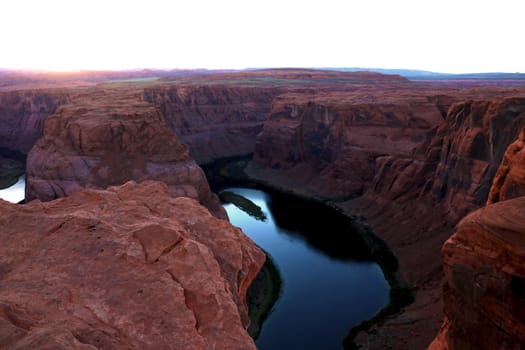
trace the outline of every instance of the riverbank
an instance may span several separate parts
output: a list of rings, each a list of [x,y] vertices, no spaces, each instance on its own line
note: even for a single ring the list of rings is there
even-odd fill
[[[279,270],[268,252],[261,248],[264,252],[266,256],[266,261],[247,291],[246,297],[250,322],[248,332],[255,341],[260,333],[264,321],[271,312],[280,295],[282,282]],[[220,199],[222,203],[231,203],[257,220],[262,221],[268,219],[260,207],[248,199],[231,191],[224,190],[218,193]]]
[[[280,295],[282,283],[281,277],[277,267],[269,254],[265,251],[266,257],[266,261],[258,275],[249,288],[247,294],[247,302],[249,311],[250,323],[248,330],[248,332],[255,341],[259,335],[265,320],[270,314]]]
[[[367,222],[365,217],[351,214],[336,202],[327,198],[322,198],[311,193],[294,189],[293,182],[288,183],[268,180],[279,179],[278,171],[264,168],[264,176],[258,174],[251,160],[251,155],[229,159],[222,159],[210,164],[202,166],[213,189],[240,184],[244,186],[259,188],[272,192],[283,194],[326,206],[348,218],[357,229],[357,231],[368,247],[373,258],[381,268],[390,288],[390,302],[373,317],[350,329],[343,343],[345,349],[354,349],[359,348],[353,340],[360,332],[367,331],[372,327],[379,325],[388,319],[402,312],[403,308],[411,304],[414,300],[414,291],[411,285],[403,277],[399,270],[399,263],[393,251],[388,247],[387,243],[374,234],[372,228]]]

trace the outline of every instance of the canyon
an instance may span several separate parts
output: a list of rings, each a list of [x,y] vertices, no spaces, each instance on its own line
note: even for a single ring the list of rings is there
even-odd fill
[[[520,306],[521,284],[519,234],[524,228],[519,216],[523,191],[523,128],[525,124],[525,86],[482,82],[413,82],[401,77],[367,72],[348,73],[310,70],[285,69],[211,74],[137,82],[105,82],[88,86],[24,88],[0,91],[0,156],[26,160],[26,205],[8,207],[9,217],[39,208],[44,221],[47,206],[78,206],[84,197],[111,186],[118,186],[130,181],[156,180],[164,183],[162,201],[190,203],[194,219],[210,211],[214,216],[201,227],[225,225],[225,214],[199,165],[224,161],[220,174],[257,183],[330,205],[367,227],[392,250],[398,261],[394,279],[413,293],[414,301],[357,333],[346,345],[366,348],[425,349],[442,328],[433,345],[457,349],[478,342],[462,335],[474,332],[496,335],[493,324],[480,319],[490,311],[513,337],[506,338],[508,348],[522,339],[521,320],[508,305]],[[60,328],[42,329],[43,324],[54,328],[58,323],[43,319],[27,324],[14,322],[4,310],[5,327],[15,340],[48,337],[84,343],[77,330],[63,326],[63,314]],[[248,348],[253,345],[240,331],[247,321],[242,299],[251,280],[262,263],[263,256],[253,252],[255,262],[239,288],[227,278],[235,307],[223,312],[224,319],[240,318],[233,332]],[[472,307],[473,324],[453,313],[461,302]],[[473,277],[481,266],[489,277],[481,282]],[[107,190],[122,195],[138,184]],[[488,296],[470,288],[480,282]],[[507,265],[502,267],[495,256],[506,256]],[[463,218],[489,201],[490,205]],[[229,257],[219,261],[219,265],[228,264]],[[475,307],[486,302],[487,310]],[[444,268],[440,252],[443,243]],[[0,278],[15,276],[11,271]]]

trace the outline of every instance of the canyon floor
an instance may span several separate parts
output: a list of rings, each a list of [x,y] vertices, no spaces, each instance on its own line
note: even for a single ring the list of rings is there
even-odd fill
[[[414,302],[361,332],[355,338],[356,346],[373,349],[425,349],[440,330],[444,315],[443,288],[445,281],[441,251],[443,244],[454,232],[457,224],[465,215],[485,205],[494,179],[508,147],[517,140],[525,122],[525,81],[505,81],[481,79],[414,82],[400,76],[363,72],[350,73],[312,70],[281,69],[244,72],[182,74],[178,76],[125,77],[100,74],[95,77],[41,77],[30,81],[14,76],[0,86],[0,156],[24,162],[27,175],[26,197],[31,200],[52,201],[65,196],[54,204],[32,202],[18,207],[3,205],[9,213],[5,220],[33,211],[43,215],[46,209],[71,203],[76,206],[83,189],[102,190],[131,181],[158,180],[166,185],[161,196],[193,198],[190,206],[201,205],[213,214],[201,228],[223,221],[225,215],[200,166],[218,161],[228,165],[246,156],[242,170],[249,180],[326,203],[367,224],[375,235],[385,242],[397,258],[399,265],[396,278],[414,291]],[[251,252],[251,258],[215,255],[229,285],[225,298],[231,307],[223,317],[237,317],[235,336],[252,347],[239,329],[248,324],[244,301],[247,286],[262,263],[258,252]],[[33,329],[57,322],[41,317],[50,303],[39,304],[38,310],[19,307],[13,293],[6,291],[0,298],[6,311],[0,317],[13,335],[10,344],[33,335]],[[74,329],[65,325],[58,336],[96,346],[79,322]],[[0,280],[29,278],[24,269],[19,275],[12,261],[6,261]],[[222,332],[196,327],[204,343],[217,341]],[[136,210],[151,209],[140,192],[134,201],[145,201]],[[127,339],[130,348],[137,348],[128,327]],[[107,339],[108,348],[120,348],[116,339]],[[253,248],[238,237],[240,251]],[[12,169],[16,166],[2,160],[0,169]],[[108,198],[125,190],[111,189]],[[83,299],[69,298],[68,303],[81,303]],[[522,176],[520,170],[513,170],[514,177]],[[2,235],[13,234],[2,228]],[[122,327],[116,320],[112,327]],[[21,318],[32,322],[13,321]]]

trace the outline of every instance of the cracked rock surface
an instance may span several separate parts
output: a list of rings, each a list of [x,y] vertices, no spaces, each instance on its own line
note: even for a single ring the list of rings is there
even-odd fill
[[[264,255],[241,230],[212,215],[194,199],[170,196],[168,186],[159,182],[147,181],[140,184],[132,182],[105,190],[86,189],[71,196],[44,203],[37,200],[25,205],[16,205],[0,200],[0,349],[68,348],[75,349],[256,349],[245,329],[249,323],[245,301],[246,290],[264,262]]]

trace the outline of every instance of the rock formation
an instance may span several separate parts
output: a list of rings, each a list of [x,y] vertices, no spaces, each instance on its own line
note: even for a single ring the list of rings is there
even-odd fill
[[[256,137],[268,115],[272,101],[279,89],[274,88],[252,87],[215,85],[207,86],[170,86],[147,88],[144,92],[144,99],[158,106],[162,112],[168,125],[189,148],[192,156],[198,163],[207,163],[220,158],[245,155],[253,152]]]
[[[501,164],[494,179],[488,198],[487,204],[490,204],[516,197],[525,196],[525,129],[522,129],[518,140],[511,145],[509,147],[505,153]]]
[[[492,181],[501,162],[506,149],[517,137],[521,129],[525,124],[525,98],[509,98],[470,101],[456,104],[451,107],[445,123],[438,129],[433,144],[441,151],[434,153],[439,160],[432,182],[432,195],[441,203],[445,204],[447,208],[447,214],[453,222],[457,222],[469,212],[483,205],[487,199]],[[431,156],[426,161],[432,163]]]
[[[461,221],[455,234],[443,245],[443,257],[447,283],[444,292],[445,313],[446,318],[440,334],[429,349],[459,349],[463,350],[476,349],[516,349],[525,344],[525,320],[523,316],[525,308],[525,270],[523,264],[525,260],[525,217],[522,212],[525,205],[525,196],[490,205],[474,212]]]
[[[121,184],[129,180],[143,181],[149,179],[159,180],[167,184],[170,192],[173,196],[184,196],[196,199],[207,207],[218,217],[227,217],[216,195],[211,192],[203,171],[190,156],[186,146],[181,144],[174,133],[168,129],[160,112],[152,105],[138,100],[136,96],[125,91],[113,91],[95,90],[87,93],[89,97],[77,96],[71,104],[62,107],[52,116],[47,119],[43,136],[32,149],[28,156],[26,180],[26,199],[50,200],[75,193],[86,187],[101,188]]]
[[[362,194],[376,173],[376,158],[389,155],[399,157],[414,157],[414,153],[427,141],[427,133],[442,122],[443,118],[439,108],[425,97],[409,93],[398,92],[394,95],[376,96],[351,92],[333,92],[324,94],[293,94],[281,95],[274,101],[270,117],[257,139],[254,159],[256,163],[270,168],[277,169],[285,176],[288,172],[298,185],[303,185],[320,196],[329,198],[356,196]]]
[[[439,334],[428,349],[433,350],[448,349],[452,350],[487,349],[516,349],[525,344],[525,320],[523,312],[525,308],[525,269],[523,265],[525,258],[525,217],[524,213],[525,201],[525,183],[523,175],[525,171],[523,152],[524,133],[522,129],[518,140],[508,147],[491,189],[487,206],[470,214],[460,222],[454,235],[446,241],[442,248],[443,260],[446,277],[446,285],[444,290],[445,320]]]
[[[25,90],[27,91],[16,91],[0,92],[0,155],[11,156],[22,158],[28,153],[31,148],[42,135],[43,128],[45,119],[54,112],[61,105],[69,102],[68,93],[54,90],[40,91]]]
[[[148,181],[141,184],[130,182],[122,186],[101,190],[88,189],[67,197],[48,202],[33,201],[22,206],[0,201],[0,328],[0,348],[13,349],[223,349],[255,349],[255,345],[245,330],[249,323],[245,302],[246,290],[264,262],[264,255],[247,236],[227,222],[214,217],[193,199],[171,197],[167,186],[158,182]]]

